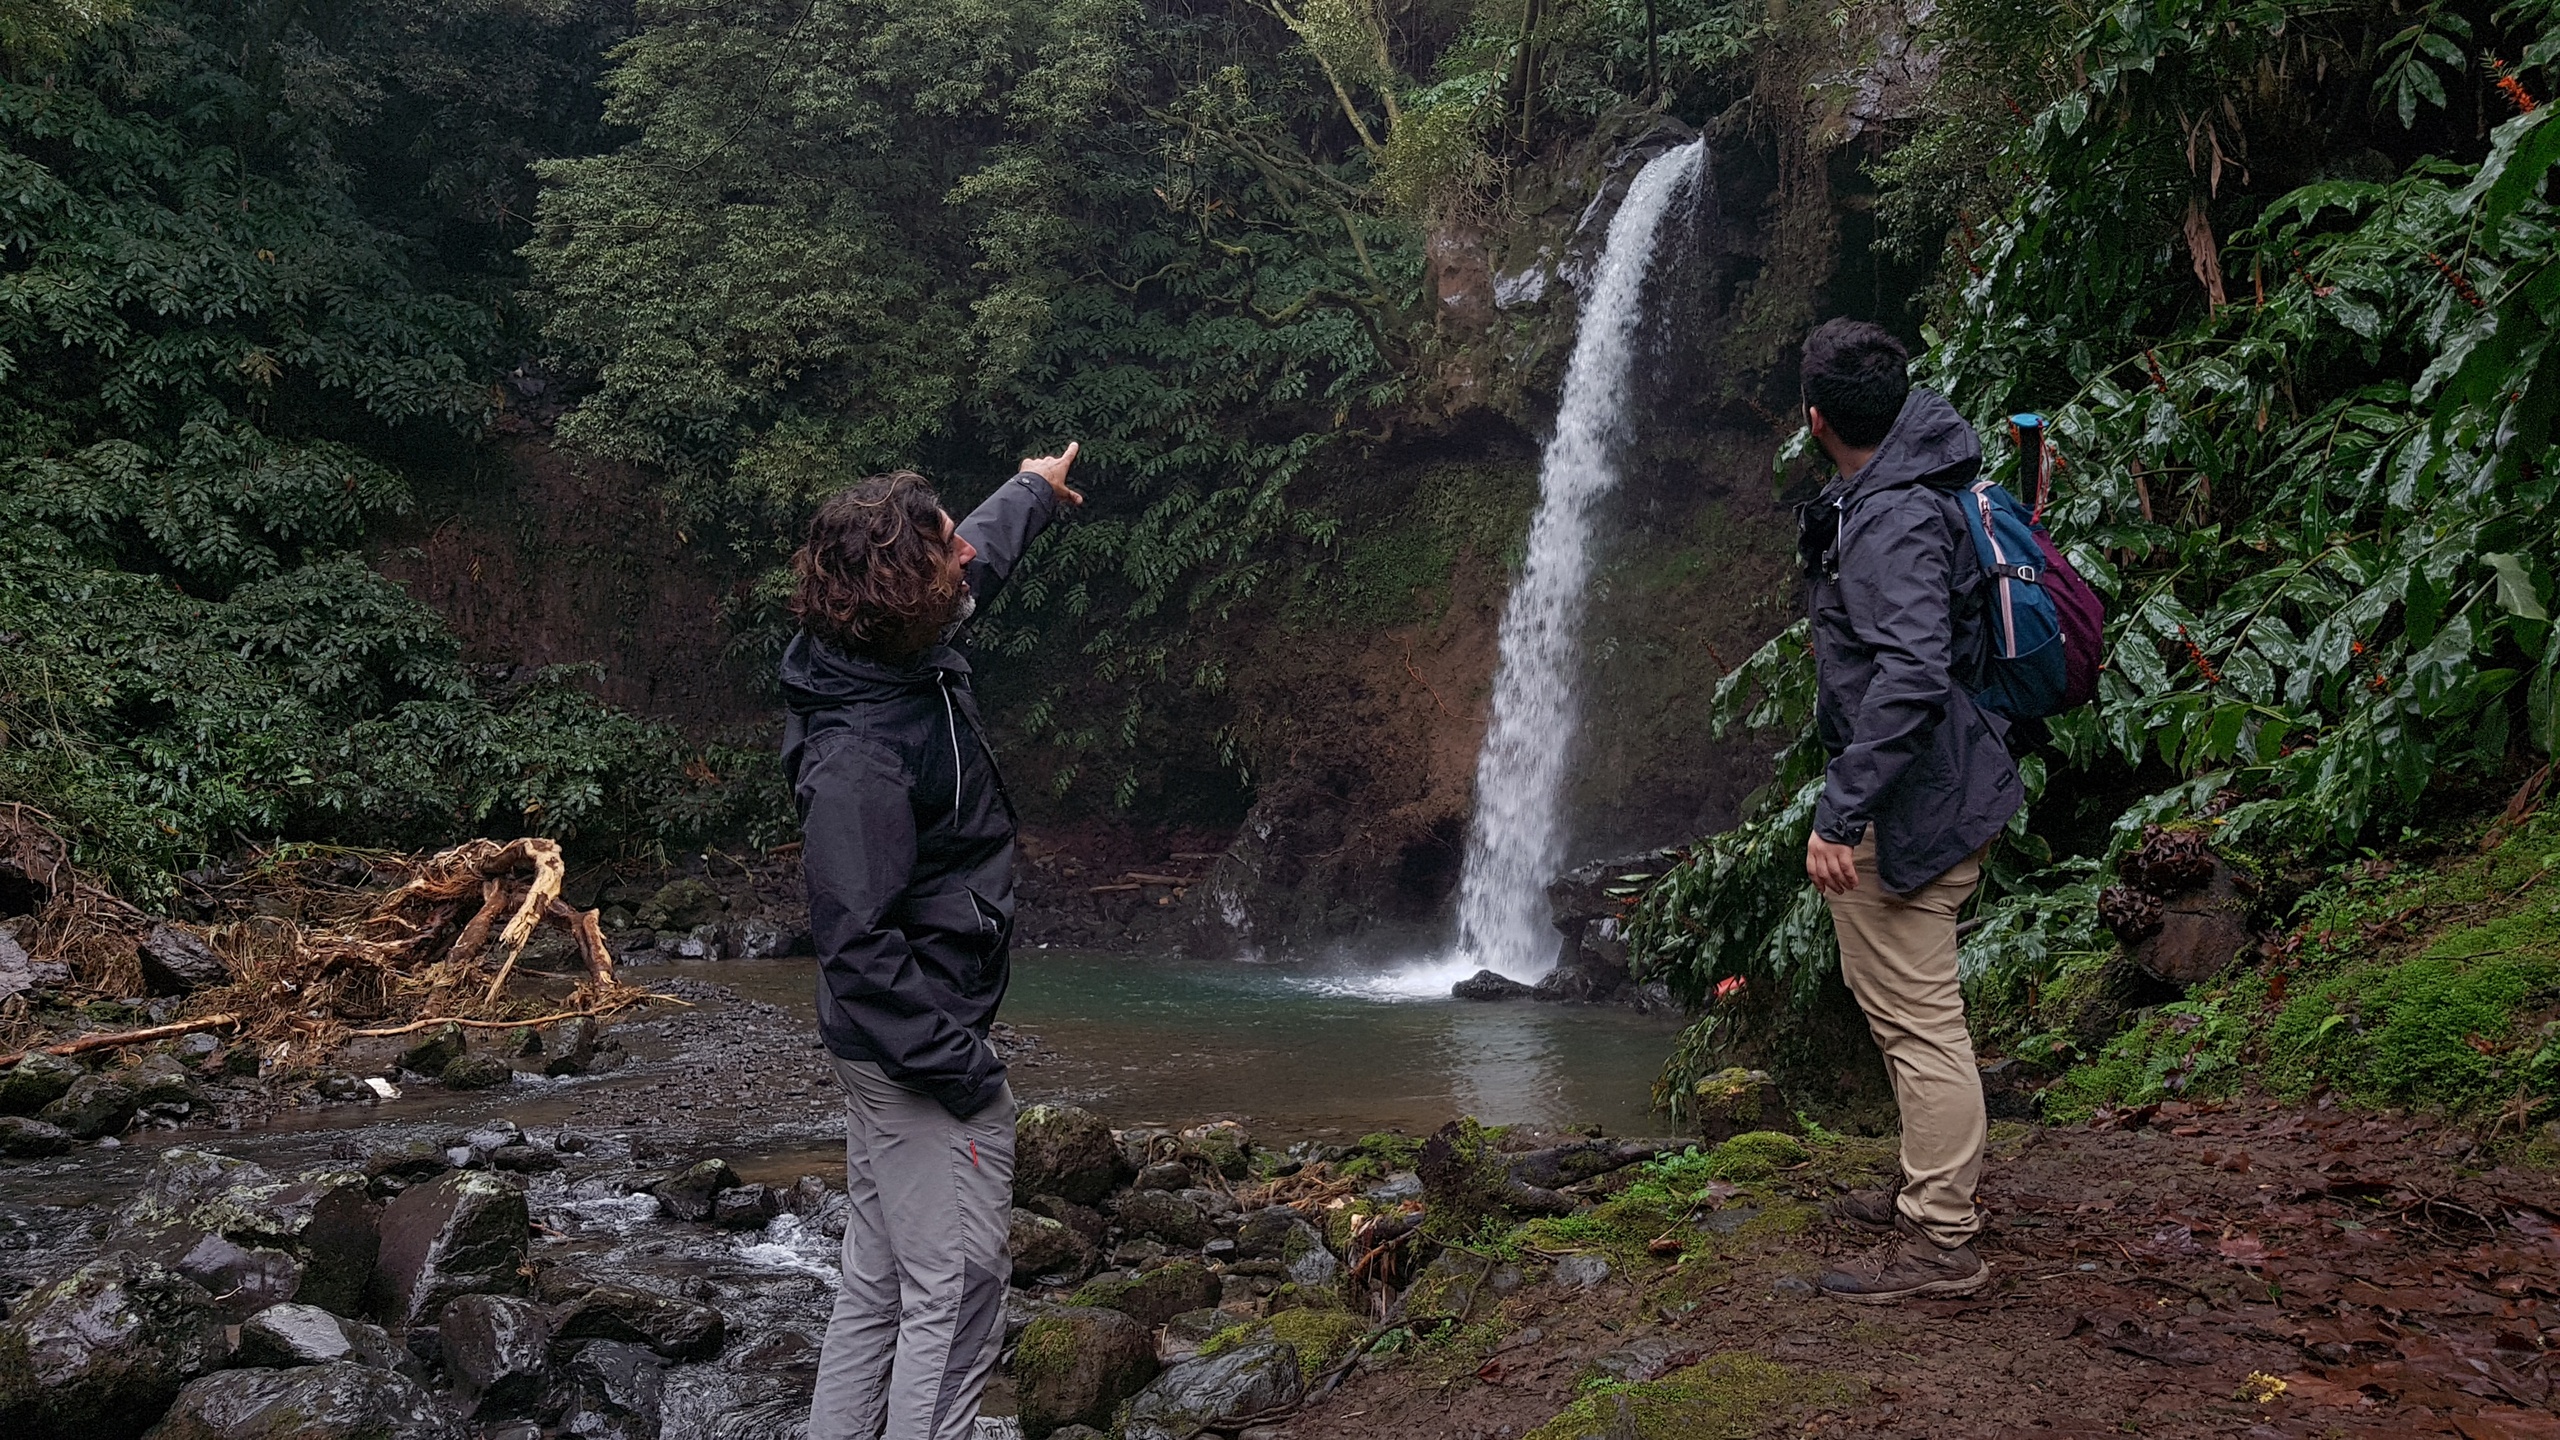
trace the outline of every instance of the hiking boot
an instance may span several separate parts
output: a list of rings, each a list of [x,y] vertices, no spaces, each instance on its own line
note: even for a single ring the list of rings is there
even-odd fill
[[[1898,1225],[1895,1239],[1862,1262],[1844,1270],[1827,1273],[1817,1282],[1820,1293],[1857,1303],[1880,1304],[1918,1298],[1971,1296],[1985,1289],[1991,1272],[1969,1243],[1951,1249],[1938,1247],[1905,1221]]]
[[[1876,1233],[1890,1233],[1895,1231],[1899,1214],[1896,1192],[1882,1189],[1869,1189],[1849,1192],[1825,1202],[1824,1212],[1832,1218]]]

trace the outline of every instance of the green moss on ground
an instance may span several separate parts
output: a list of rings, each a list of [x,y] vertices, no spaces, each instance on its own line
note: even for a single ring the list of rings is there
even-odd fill
[[[1344,1359],[1369,1330],[1362,1318],[1338,1309],[1293,1309],[1273,1315],[1265,1320],[1221,1329],[1202,1344],[1199,1354],[1205,1359],[1249,1343],[1273,1338],[1291,1345],[1296,1351],[1302,1376],[1310,1381]]]
[[[1584,1440],[1595,1435],[1630,1440],[1743,1440],[1765,1433],[1782,1413],[1812,1406],[1849,1404],[1863,1395],[1863,1387],[1855,1380],[1823,1373],[1805,1373],[1746,1354],[1719,1354],[1655,1381],[1637,1384],[1606,1382],[1594,1384],[1561,1413],[1526,1436],[1523,1440]]]

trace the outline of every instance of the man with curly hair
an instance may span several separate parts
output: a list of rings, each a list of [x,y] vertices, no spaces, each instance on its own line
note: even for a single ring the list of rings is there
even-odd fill
[[[971,668],[949,642],[980,604],[990,601],[1061,504],[1083,503],[1065,479],[1079,449],[1071,443],[1061,455],[1032,459],[956,525],[923,477],[906,471],[869,477],[824,502],[792,563],[797,582],[790,606],[801,625],[780,666],[789,709],[782,754],[804,828],[803,862],[817,957],[820,1034],[848,1099],[848,1200],[841,1287],[824,1338],[808,1435],[815,1440],[957,1440],[970,1434],[1001,1335],[1017,1107],[986,1035],[1007,987],[1014,905],[1015,815],[970,689]]]

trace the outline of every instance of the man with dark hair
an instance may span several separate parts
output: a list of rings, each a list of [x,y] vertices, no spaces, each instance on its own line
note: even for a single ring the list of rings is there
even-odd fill
[[[1032,460],[956,526],[921,475],[873,475],[824,502],[792,563],[797,582],[790,606],[802,623],[780,666],[789,709],[782,754],[804,827],[803,862],[817,957],[819,1030],[848,1099],[848,1210],[841,1284],[821,1349],[809,1440],[958,1440],[972,1433],[981,1391],[999,1352],[1017,1108],[986,1034],[1007,987],[1014,898],[1015,817],[970,689],[970,666],[948,643],[977,605],[992,598],[1061,503],[1083,503],[1065,481],[1078,447]]]
[[[1821,1277],[1824,1292],[1865,1303],[1979,1292],[1990,1274],[1971,1244],[1981,1225],[1974,1201],[1987,1125],[1957,971],[1957,917],[1979,884],[1981,854],[2023,799],[2001,722],[1975,706],[1968,693],[1986,653],[1980,567],[1954,498],[1981,468],[1979,437],[1942,396],[1908,385],[1906,350],[1875,324],[1833,319],[1805,342],[1801,375],[1809,432],[1839,472],[1818,500],[1799,508],[1800,547],[1810,581],[1811,631],[1818,671],[1816,727],[1829,759],[1807,846],[1806,871],[1827,899],[1839,941],[1842,972],[1883,1054],[1901,1117],[1903,1182],[1897,1193],[1861,1192],[1834,1201],[1833,1214],[1895,1238],[1865,1263]]]

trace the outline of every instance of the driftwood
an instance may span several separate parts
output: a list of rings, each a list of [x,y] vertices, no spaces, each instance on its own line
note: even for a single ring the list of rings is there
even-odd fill
[[[396,1026],[356,1029],[347,1032],[353,1036],[373,1038],[403,1035],[449,1024],[467,1028],[506,1029],[533,1027],[576,1018],[596,1018],[642,1001],[655,1001],[683,1006],[689,1004],[670,996],[648,993],[637,993],[605,1005],[558,1012],[536,1017],[512,1019],[482,1019],[459,1016],[433,1016]]]
[[[94,1033],[56,1044],[37,1047],[0,1057],[0,1067],[13,1066],[37,1051],[58,1056],[68,1056],[130,1044],[169,1039],[202,1031],[234,1027],[241,1023],[239,1015],[222,1013],[130,1031]]]

